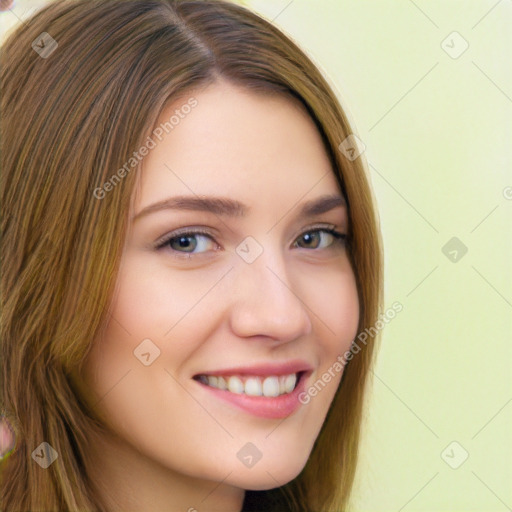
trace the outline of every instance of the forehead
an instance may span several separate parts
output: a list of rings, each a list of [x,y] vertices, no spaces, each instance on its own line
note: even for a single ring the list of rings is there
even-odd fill
[[[299,101],[290,97],[255,93],[222,81],[180,98],[165,108],[160,115],[152,136],[155,146],[143,160],[135,211],[139,211],[149,204],[171,196],[187,194],[228,196],[254,206],[274,210],[297,203],[303,196],[311,197],[341,192],[321,137],[315,124]]]

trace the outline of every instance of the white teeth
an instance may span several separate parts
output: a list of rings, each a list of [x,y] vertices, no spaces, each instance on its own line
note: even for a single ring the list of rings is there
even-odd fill
[[[262,394],[262,385],[260,379],[254,378],[248,378],[245,383],[245,394],[253,396],[261,396]]]
[[[280,376],[279,379],[279,394],[284,394],[286,391],[285,384],[286,376]]]
[[[292,392],[296,385],[297,379],[297,375],[295,374],[291,374],[293,375],[288,375],[285,380],[285,392],[288,393]]]
[[[278,377],[267,377],[263,382],[263,395],[266,396],[271,397],[275,397],[279,395],[279,382]]]
[[[253,376],[245,378],[245,382],[240,378],[236,376],[226,377],[201,375],[197,379],[204,384],[222,390],[227,390],[236,394],[245,394],[251,396],[255,396],[276,397],[285,394],[291,393],[295,388],[297,381],[297,374],[291,374],[280,376],[271,376],[264,378]]]
[[[237,377],[230,377],[228,380],[227,386],[229,391],[233,393],[240,394],[244,392],[244,385],[242,381]]]
[[[217,380],[217,388],[222,390],[226,390],[227,389],[227,385],[226,380],[222,377],[218,377]]]

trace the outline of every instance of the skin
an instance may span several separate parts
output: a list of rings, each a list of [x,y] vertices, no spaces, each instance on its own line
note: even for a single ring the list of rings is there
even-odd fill
[[[349,347],[356,334],[359,316],[356,282],[345,246],[328,233],[311,230],[317,223],[332,224],[340,233],[347,233],[348,217],[344,206],[303,220],[297,216],[302,203],[323,195],[341,194],[316,126],[296,99],[254,93],[221,80],[165,107],[158,123],[165,121],[193,95],[199,104],[145,157],[132,212],[135,216],[148,206],[176,195],[224,196],[244,202],[251,210],[245,217],[218,216],[208,212],[165,209],[142,216],[130,222],[112,304],[112,316],[101,335],[94,340],[82,374],[84,386],[111,434],[93,442],[90,453],[94,466],[93,477],[113,510],[196,511],[240,512],[245,491],[275,488],[295,478],[305,466],[341,378],[341,371],[309,402],[284,420],[258,417],[216,398],[191,378],[198,373],[237,366],[302,359],[314,368],[305,386],[310,387]],[[179,228],[205,228],[212,234],[191,236],[192,248],[182,250],[177,242],[162,249],[155,249],[155,242]],[[263,253],[249,265],[234,250],[249,235],[263,247]],[[160,349],[160,356],[146,367],[132,353],[147,337]],[[249,441],[264,455],[252,468],[245,467],[235,455]]]

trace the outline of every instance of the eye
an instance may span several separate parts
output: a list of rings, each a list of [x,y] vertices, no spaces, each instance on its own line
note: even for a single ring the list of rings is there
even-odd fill
[[[208,232],[197,231],[191,231],[179,233],[178,234],[174,233],[157,243],[157,249],[170,248],[175,253],[182,253],[180,254],[175,254],[179,257],[189,257],[193,254],[208,252],[208,240],[211,244],[214,242],[212,237]]]
[[[175,232],[162,238],[161,240],[156,242],[155,247],[158,250],[170,249],[174,256],[180,258],[190,258],[194,255],[204,254],[209,250],[208,246],[214,245],[212,250],[216,250],[218,246],[213,239],[213,235],[208,232],[200,230]],[[294,243],[293,247],[309,249],[329,249],[335,246],[341,246],[345,244],[346,235],[341,233],[330,227],[320,227],[318,228],[311,228],[301,234]],[[304,242],[305,246],[297,244]]]
[[[300,235],[298,240],[301,240],[305,242],[306,246],[300,248],[313,249],[325,249],[329,248],[333,245],[342,245],[345,243],[346,235],[339,232],[332,228],[316,228],[304,232]],[[320,246],[323,240],[323,246]]]

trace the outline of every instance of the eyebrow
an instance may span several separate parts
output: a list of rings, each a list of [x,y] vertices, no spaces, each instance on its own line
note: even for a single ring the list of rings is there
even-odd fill
[[[243,217],[247,215],[250,210],[248,206],[238,201],[225,197],[185,196],[176,196],[155,203],[146,207],[133,217],[134,221],[155,212],[169,209],[174,210],[186,210],[210,212],[215,215],[233,217]],[[301,218],[313,216],[325,213],[339,207],[346,207],[346,199],[341,195],[324,195],[304,203],[300,209],[299,216]]]

